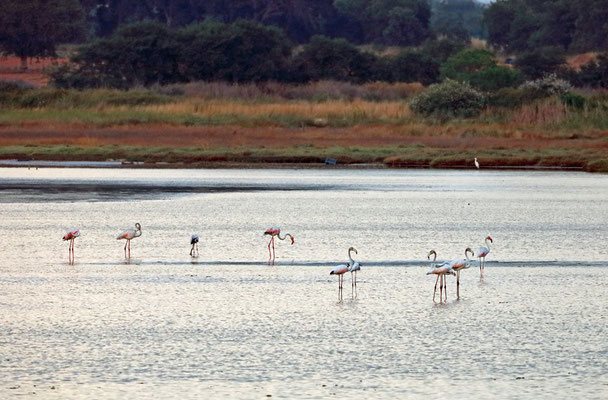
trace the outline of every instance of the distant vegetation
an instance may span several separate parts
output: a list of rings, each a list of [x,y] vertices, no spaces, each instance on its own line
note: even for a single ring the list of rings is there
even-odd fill
[[[475,144],[487,163],[586,167],[590,170],[604,170],[607,164],[605,133],[608,129],[608,23],[608,0],[501,0],[485,5],[469,0],[322,0],[200,1],[156,0],[133,1],[61,0],[6,1],[0,11],[0,44],[6,52],[25,57],[54,55],[61,40],[76,40],[69,62],[47,69],[52,86],[38,90],[25,84],[0,82],[0,129],[31,129],[36,126],[103,129],[142,127],[154,132],[169,127],[179,129],[220,127],[230,133],[226,143],[240,142],[231,135],[258,129],[284,129],[281,134],[320,129],[326,134],[345,128],[382,137],[387,128],[394,137],[422,137],[426,139],[424,157],[417,155],[417,147],[410,140],[405,148],[385,146],[379,141],[351,158],[360,161],[391,159],[394,164],[456,165],[475,153],[467,147],[474,138],[495,148]],[[322,152],[310,147],[293,149],[291,154],[308,157],[317,152],[327,156],[347,154],[346,148]],[[585,61],[575,68],[568,66],[567,57],[588,50]],[[210,157],[222,151],[196,148],[188,158]],[[289,154],[288,150],[257,149],[264,156]],[[525,151],[528,141],[538,141],[533,154]],[[444,142],[437,144],[433,137],[440,126]],[[150,159],[162,159],[162,149],[156,149]],[[322,140],[314,132],[306,145]],[[238,158],[239,150],[229,149],[224,152]]]

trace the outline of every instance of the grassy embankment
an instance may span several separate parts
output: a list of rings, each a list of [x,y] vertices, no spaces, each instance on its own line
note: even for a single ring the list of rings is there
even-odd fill
[[[554,99],[512,109],[490,108],[475,119],[441,122],[424,120],[412,115],[405,100],[422,90],[418,85],[394,84],[371,84],[358,86],[342,83],[323,82],[299,87],[274,84],[234,86],[201,83],[166,87],[151,91],[66,91],[50,89],[0,91],[0,158],[23,158],[57,160],[95,160],[122,159],[132,161],[183,163],[189,166],[207,165],[212,162],[283,163],[316,163],[334,157],[340,164],[359,163],[383,163],[391,166],[450,167],[470,166],[474,156],[485,166],[574,167],[594,171],[608,171],[608,97],[600,93],[586,94],[593,100],[581,110],[570,109]]]

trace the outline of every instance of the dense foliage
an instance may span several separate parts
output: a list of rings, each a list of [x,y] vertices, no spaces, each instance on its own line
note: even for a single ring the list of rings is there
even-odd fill
[[[22,68],[27,69],[26,58],[37,56],[54,56],[57,44],[78,39],[84,31],[84,13],[77,0],[2,0],[0,11],[0,47],[11,53],[15,54],[22,59]]]
[[[608,50],[608,0],[499,0],[490,4],[484,14],[485,24],[488,30],[488,43],[514,53],[529,51],[545,46],[559,47],[565,50],[573,51]]]

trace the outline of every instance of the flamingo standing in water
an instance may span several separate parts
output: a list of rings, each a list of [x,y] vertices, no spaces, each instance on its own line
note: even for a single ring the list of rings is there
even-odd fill
[[[197,234],[193,234],[191,237],[191,239],[190,243],[192,247],[191,246],[190,255],[193,257],[197,257],[199,253],[198,248],[199,237]]]
[[[445,290],[445,299],[447,302],[447,293],[446,274],[451,275],[455,275],[455,272],[449,264],[445,264],[437,265],[433,263],[436,259],[437,255],[435,251],[431,250],[428,254],[426,258],[430,260],[430,256],[433,254],[434,258],[431,262],[432,267],[427,273],[427,275],[433,274],[437,275],[436,283],[434,288],[433,301],[435,301],[437,282],[440,281],[440,302],[443,301],[443,293]]]
[[[73,265],[74,263],[74,242],[75,238],[80,236],[81,234],[79,230],[80,229],[71,229],[63,236],[63,240],[65,241],[69,240],[69,264]]]
[[[480,277],[483,277],[483,271],[485,267],[485,258],[490,251],[490,244],[487,242],[493,243],[493,239],[489,236],[488,235],[485,239],[485,246],[480,246],[478,250],[477,251],[477,256],[479,259],[480,273]],[[483,259],[483,264],[482,261],[482,257]]]
[[[465,259],[457,259],[449,261],[448,263],[456,273],[457,279],[457,298],[459,298],[459,287],[460,285],[459,280],[460,272],[461,270],[470,268],[471,264],[470,265],[471,260],[469,258],[468,253],[470,252],[473,257],[475,253],[469,248],[465,248]]]
[[[270,235],[271,238],[268,244],[269,255],[269,259],[268,264],[271,265],[271,260],[273,266],[276,255],[274,245],[274,240],[275,236],[280,240],[285,240],[289,236],[291,240],[291,244],[294,245],[294,237],[288,233],[283,237],[280,236],[280,228],[276,227],[269,227],[264,233],[264,235]],[[272,252],[270,247],[272,244]]]
[[[350,247],[348,251],[348,255],[350,261],[348,265],[349,266],[348,271],[351,272],[351,296],[353,299],[357,297],[357,282],[356,284],[357,271],[361,271],[361,264],[353,259],[351,256],[351,250],[358,254],[357,250],[353,247]],[[353,272],[354,274],[354,280],[353,277]]]
[[[134,230],[132,229],[126,230],[119,234],[116,238],[118,240],[125,239],[126,241],[124,249],[125,253],[125,258],[129,258],[130,258],[130,241],[135,238],[141,236],[142,232],[141,227],[142,226],[138,223],[135,224],[136,229]],[[127,256],[127,246],[128,248],[128,257]]]

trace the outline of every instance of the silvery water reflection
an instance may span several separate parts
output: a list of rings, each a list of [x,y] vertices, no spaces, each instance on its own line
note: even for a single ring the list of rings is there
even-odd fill
[[[606,337],[606,288],[608,176],[576,173],[466,171],[196,170],[0,169],[0,253],[3,259],[0,275],[0,397],[36,392],[44,397],[108,398],[125,397],[263,397],[316,398],[323,397],[494,398],[605,396],[607,386]],[[448,279],[448,304],[432,304],[433,278],[424,275],[428,266],[421,261],[433,247],[441,259],[462,257],[465,247],[477,248],[488,233],[494,240],[483,283],[476,268],[462,272],[461,301],[455,301],[455,280]],[[346,261],[348,246],[356,246],[363,268],[359,275],[359,300],[350,301],[350,276],[345,279],[344,304],[337,304],[337,280],[327,274],[334,265]],[[268,252],[263,231],[273,224],[295,235],[295,245],[277,242],[277,267],[267,267]],[[115,236],[140,221],[144,234],[132,241],[132,262],[124,263],[122,243]],[[76,240],[76,266],[67,265],[67,245],[60,239],[71,226],[81,227],[82,236]],[[199,233],[200,258],[191,260],[189,239],[192,233]]]

